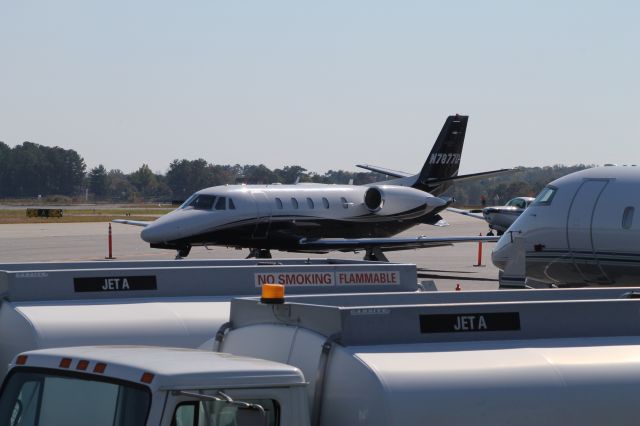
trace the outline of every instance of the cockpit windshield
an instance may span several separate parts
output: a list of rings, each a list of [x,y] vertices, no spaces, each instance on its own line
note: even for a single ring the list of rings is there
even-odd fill
[[[180,209],[191,208],[201,210],[211,210],[215,203],[217,197],[213,195],[199,194],[194,194],[181,205]]]
[[[550,205],[557,190],[557,188],[551,186],[547,186],[542,190],[534,200],[533,205]]]
[[[189,205],[198,194],[193,194],[187,198],[179,207],[179,209],[183,209],[189,206]]]

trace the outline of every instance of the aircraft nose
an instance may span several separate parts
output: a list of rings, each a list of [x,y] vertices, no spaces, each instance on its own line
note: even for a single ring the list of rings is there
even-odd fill
[[[514,245],[511,240],[511,233],[504,233],[501,237],[496,244],[491,254],[492,263],[500,270],[504,270],[506,266],[514,257],[515,253],[515,249]]]
[[[507,257],[501,255],[497,255],[495,250],[494,249],[491,256],[492,262],[497,269],[504,271],[505,268],[507,263],[508,262]]]
[[[142,240],[149,243],[156,243],[166,241],[164,233],[163,226],[155,224],[150,224],[143,228],[140,235]]]
[[[143,240],[149,243],[164,243],[184,238],[198,232],[203,227],[212,225],[207,211],[194,211],[186,213],[181,211],[174,211],[160,218],[143,228],[140,235]]]

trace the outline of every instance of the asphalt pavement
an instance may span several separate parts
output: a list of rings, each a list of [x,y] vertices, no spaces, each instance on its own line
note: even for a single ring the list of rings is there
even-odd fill
[[[108,223],[40,223],[36,224],[0,224],[0,263],[31,262],[46,262],[103,260],[108,263]],[[433,280],[439,290],[452,290],[459,284],[462,290],[498,289],[498,270],[490,263],[490,254],[493,243],[483,243],[482,248],[482,266],[477,266],[478,243],[462,243],[450,246],[391,252],[385,254],[391,262],[410,263],[417,264],[419,280]],[[139,237],[140,227],[112,223],[112,253],[117,260],[171,259],[175,258],[175,251],[152,249]],[[398,236],[463,236],[485,234],[489,229],[484,221],[445,211],[443,216],[451,226],[443,227],[419,225]],[[237,250],[233,248],[215,247],[208,249],[204,247],[194,247],[188,258],[199,259],[215,258],[226,259],[247,257],[248,250]],[[346,253],[334,252],[323,255],[277,252],[272,252],[273,258],[335,258],[361,260],[364,253]]]

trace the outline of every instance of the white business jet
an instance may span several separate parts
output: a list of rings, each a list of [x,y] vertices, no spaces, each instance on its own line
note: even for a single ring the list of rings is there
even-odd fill
[[[496,241],[495,237],[464,236],[437,238],[420,237],[397,238],[393,236],[418,224],[447,225],[438,213],[451,203],[454,199],[437,197],[456,180],[468,179],[503,173],[506,169],[457,177],[468,117],[456,115],[448,117],[420,173],[412,176],[401,172],[382,171],[396,179],[362,186],[317,184],[271,185],[229,185],[206,188],[195,193],[178,208],[153,222],[118,220],[114,222],[145,226],[140,237],[153,248],[176,249],[179,257],[187,256],[192,246],[224,246],[251,249],[250,257],[271,258],[270,250],[297,252],[324,253],[331,251],[366,251],[365,260],[387,260],[383,252],[423,247],[447,245],[457,242]]]
[[[636,209],[640,210],[640,168],[633,166],[610,166],[584,170],[567,175],[548,184],[501,238],[492,253],[493,263],[504,272],[504,281],[514,285],[519,281],[524,285],[525,278],[553,286],[605,285],[632,286],[640,285],[640,219],[635,219]]]

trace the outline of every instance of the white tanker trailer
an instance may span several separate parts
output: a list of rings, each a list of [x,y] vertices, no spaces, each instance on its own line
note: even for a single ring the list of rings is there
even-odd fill
[[[225,352],[174,348],[94,346],[50,349],[27,352],[15,357],[0,394],[0,425],[44,424],[129,426],[138,425],[188,426],[303,425],[536,425],[637,425],[637,408],[640,403],[640,299],[627,289],[581,290],[526,290],[514,291],[295,296],[280,300],[281,296],[232,300],[230,319],[206,345]]]
[[[252,259],[248,260],[138,261],[58,263],[21,263],[0,265],[0,381],[4,375],[8,364],[17,353],[33,349],[85,345],[130,344],[197,348],[209,339],[218,327],[228,320],[230,301],[233,297],[259,295],[261,285],[268,282],[285,284],[290,294],[416,291],[420,288],[417,282],[415,265],[323,259],[265,261]]]

